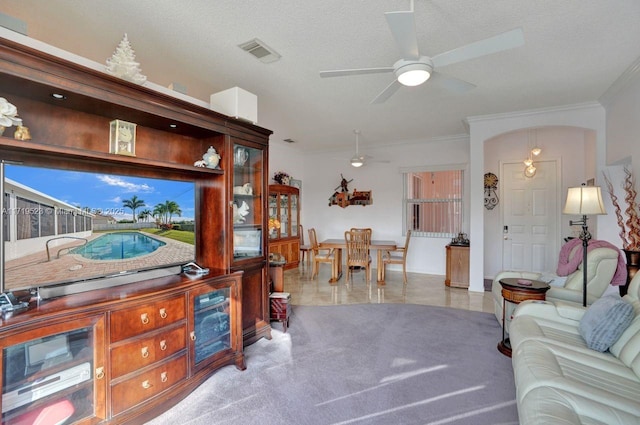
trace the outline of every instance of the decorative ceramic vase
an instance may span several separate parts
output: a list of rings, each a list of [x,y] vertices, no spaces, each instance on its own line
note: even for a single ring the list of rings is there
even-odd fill
[[[633,278],[640,267],[640,251],[623,250],[626,256],[627,272],[628,273],[627,280],[625,285],[619,287],[620,295],[624,296],[627,292],[629,284]]]
[[[217,168],[221,157],[213,147],[210,147],[207,151],[203,156],[203,160],[204,160],[207,168],[209,168],[213,169]]]

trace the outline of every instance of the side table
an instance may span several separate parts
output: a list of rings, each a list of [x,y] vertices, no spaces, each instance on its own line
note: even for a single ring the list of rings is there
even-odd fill
[[[502,323],[502,339],[496,348],[503,354],[511,357],[512,351],[505,321],[507,314],[506,303],[509,302],[511,306],[508,313],[510,317],[516,305],[526,300],[539,300],[544,301],[546,297],[546,292],[550,287],[548,283],[540,281],[517,278],[504,278],[499,281],[502,287],[503,306]]]
[[[269,295],[270,301],[270,321],[280,321],[283,325],[283,332],[286,332],[289,324],[289,319],[291,312],[290,293],[280,292],[274,292]]]

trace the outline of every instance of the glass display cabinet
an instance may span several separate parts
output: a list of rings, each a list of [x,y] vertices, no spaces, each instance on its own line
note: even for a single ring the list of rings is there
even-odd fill
[[[104,419],[105,380],[105,370],[101,363],[100,349],[96,344],[104,339],[102,328],[104,320],[101,316],[95,320],[84,319],[79,323],[58,325],[53,333],[49,332],[45,333],[38,329],[8,338],[2,344],[2,424],[43,423],[45,419],[51,423],[90,423],[97,418]]]
[[[300,231],[300,226],[299,189],[295,187],[287,185],[269,185],[269,199],[268,203],[270,224],[277,220],[278,225],[269,227],[269,254],[281,254],[286,260],[285,269],[297,267],[299,263]]]
[[[233,233],[232,248],[233,255],[230,267],[230,271],[242,271],[242,325],[244,346],[248,345],[263,337],[271,339],[271,330],[269,318],[268,290],[267,237],[267,180],[268,144],[253,138],[247,140],[231,136],[228,150],[231,154],[226,157],[227,169],[233,170],[233,174],[230,201],[233,210],[231,216],[231,229]]]
[[[234,144],[233,149],[234,154],[233,159],[233,230],[234,234],[233,243],[234,260],[263,256],[262,247],[262,200],[261,196],[263,175],[263,150],[242,145]]]

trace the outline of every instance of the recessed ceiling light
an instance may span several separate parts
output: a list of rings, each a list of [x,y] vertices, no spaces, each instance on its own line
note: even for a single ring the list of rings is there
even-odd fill
[[[52,93],[51,96],[56,99],[61,100],[65,100],[66,98],[66,96],[60,93]]]
[[[177,124],[173,123],[169,125],[171,128],[177,128]]]

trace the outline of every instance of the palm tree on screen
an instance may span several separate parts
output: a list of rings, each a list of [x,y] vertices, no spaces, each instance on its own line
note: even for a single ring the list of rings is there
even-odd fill
[[[123,207],[131,209],[132,211],[133,223],[137,222],[136,210],[141,207],[145,206],[145,201],[140,199],[138,199],[137,195],[134,195],[131,199],[125,200],[123,202]]]
[[[139,213],[138,216],[139,219],[148,222],[150,217],[152,216],[152,211],[148,209],[145,209]]]

